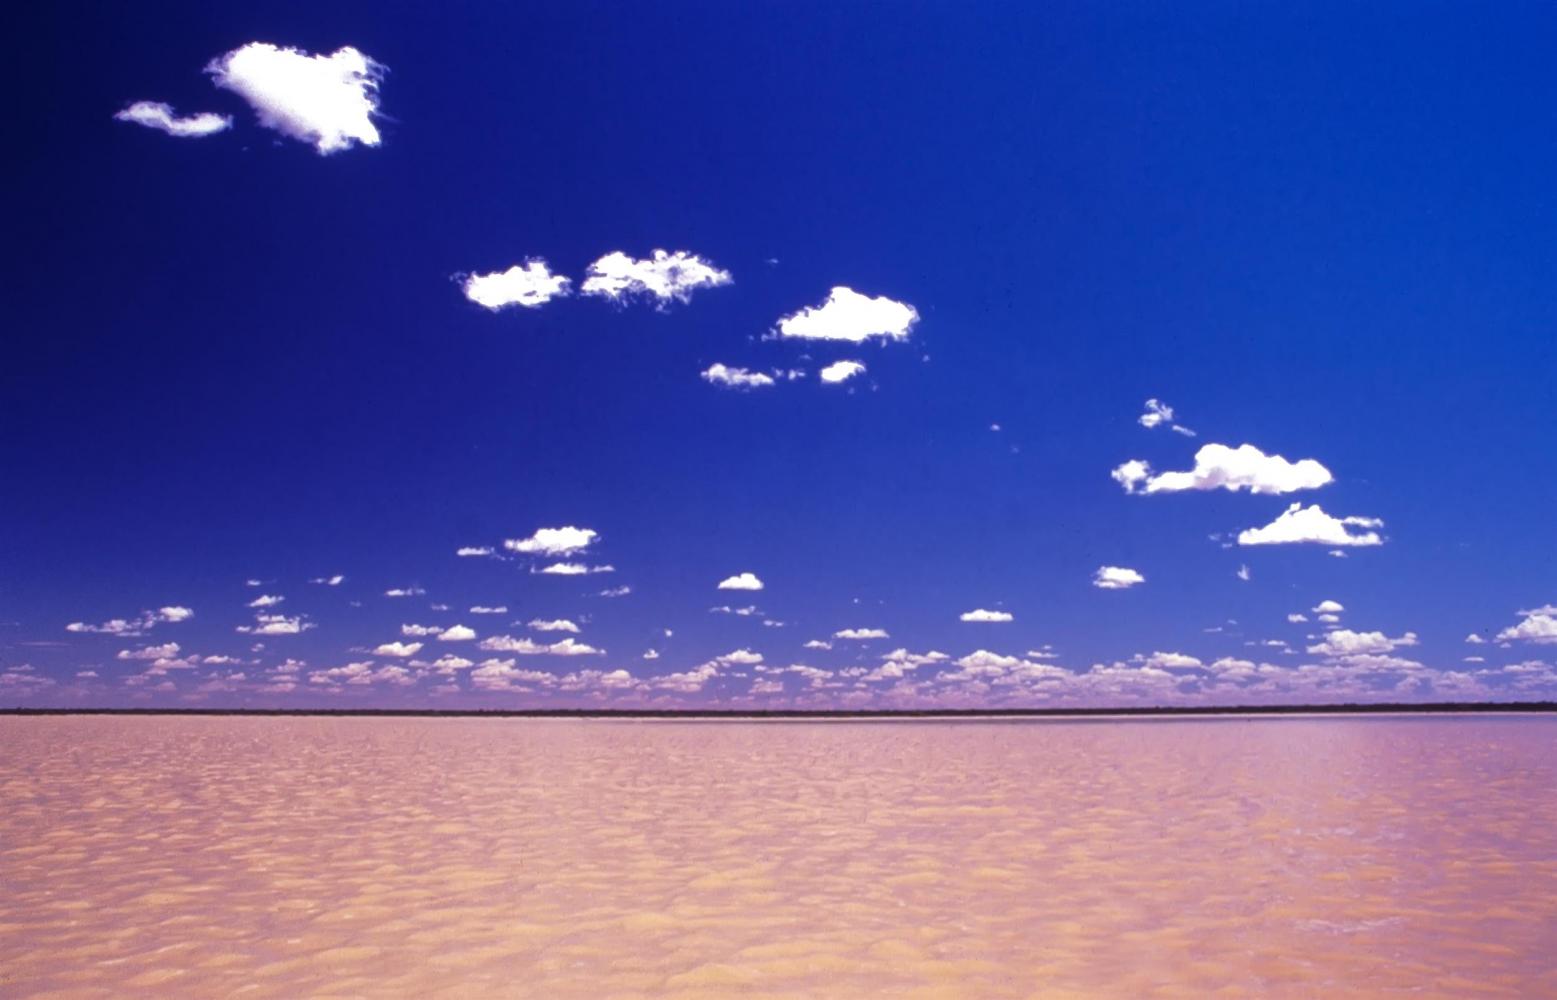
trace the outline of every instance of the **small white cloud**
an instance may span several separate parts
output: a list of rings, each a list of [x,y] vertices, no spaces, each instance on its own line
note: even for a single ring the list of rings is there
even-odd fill
[[[1338,628],[1327,633],[1323,641],[1307,647],[1307,652],[1332,657],[1342,657],[1364,655],[1375,655],[1387,653],[1399,647],[1417,645],[1418,639],[1414,633],[1408,632],[1397,638],[1391,638],[1380,632],[1358,632]]]
[[[309,583],[330,586],[338,586],[344,581],[345,577],[339,573],[331,576],[312,578]]]
[[[541,528],[527,538],[505,540],[504,547],[511,551],[528,554],[541,554],[549,556],[565,556],[585,550],[599,538],[595,530],[566,526],[557,528]]]
[[[1288,613],[1285,619],[1290,623],[1300,623],[1308,621],[1308,619],[1306,615],[1302,613]]]
[[[605,598],[615,598],[627,596],[632,593],[632,588],[626,585],[616,587],[608,588],[599,592],[598,596]]]
[[[851,628],[837,631],[833,634],[833,638],[851,640],[865,640],[889,638],[888,632],[878,628]]]
[[[1165,403],[1156,399],[1147,399],[1144,411],[1138,418],[1138,422],[1141,426],[1151,429],[1160,426],[1168,426],[1175,432],[1185,436],[1192,437],[1196,436],[1193,430],[1173,422],[1174,418],[1174,411],[1172,407]]]
[[[480,546],[466,546],[456,549],[456,555],[460,557],[488,557],[493,555],[495,550],[490,547]]]
[[[373,651],[375,655],[396,657],[403,658],[412,656],[422,649],[424,644],[419,642],[407,643],[395,641],[378,645]]]
[[[1476,645],[1484,644],[1486,641],[1483,637],[1475,633],[1471,633],[1464,638],[1464,643]]]
[[[442,631],[438,636],[438,640],[446,642],[459,641],[470,641],[476,639],[477,633],[472,629],[461,624],[457,624]]]
[[[750,572],[742,572],[723,580],[717,585],[717,589],[726,590],[760,591],[764,589],[764,583],[754,574]]]
[[[660,308],[673,301],[686,303],[697,289],[731,284],[731,275],[703,258],[684,251],[668,252],[657,248],[649,259],[635,259],[620,251],[609,253],[591,264],[580,291],[585,295],[606,297],[614,301],[635,298],[653,299]]]
[[[406,588],[393,588],[385,591],[385,596],[393,598],[423,596],[427,592],[419,586],[414,585]]]
[[[483,274],[472,274],[465,277],[461,287],[466,299],[493,312],[513,306],[536,308],[552,300],[569,294],[570,279],[550,272],[547,262],[540,258],[528,258],[523,266],[513,265],[506,271]]]
[[[1357,516],[1338,518],[1328,515],[1316,504],[1305,508],[1299,503],[1294,503],[1270,524],[1263,527],[1243,530],[1238,535],[1238,544],[1246,546],[1256,545],[1313,543],[1336,546],[1375,546],[1383,544],[1382,538],[1373,530],[1352,533],[1351,528],[1375,529],[1383,526],[1381,519]]]
[[[251,626],[238,626],[235,630],[240,633],[265,636],[294,635],[315,628],[315,624],[305,620],[300,616],[288,617],[281,614],[256,614],[256,624]]]
[[[1092,583],[1093,587],[1112,590],[1127,589],[1145,582],[1145,577],[1135,569],[1113,566],[1102,566],[1096,571]]]
[[[570,620],[562,619],[551,620],[533,619],[528,623],[528,627],[534,630],[543,632],[558,631],[576,633],[580,632],[579,626]]]
[[[707,369],[700,373],[703,379],[714,384],[737,388],[748,388],[767,387],[775,384],[775,380],[768,375],[743,368],[727,366],[721,363],[714,363]]]
[[[1173,471],[1152,475],[1148,464],[1139,460],[1127,462],[1114,469],[1110,475],[1128,491],[1149,494],[1221,488],[1230,491],[1247,490],[1252,493],[1275,495],[1320,487],[1333,481],[1333,474],[1315,459],[1303,459],[1294,463],[1278,455],[1267,455],[1255,446],[1244,444],[1236,448],[1213,443],[1202,446],[1195,455],[1195,468],[1184,472]]]
[[[1252,573],[1247,565],[1241,565],[1235,574],[1239,580],[1247,582],[1252,579]]]
[[[580,563],[560,562],[548,565],[534,572],[546,575],[572,576],[614,572],[615,568],[611,565],[589,565]]]
[[[177,137],[204,137],[218,133],[231,127],[232,121],[230,117],[208,112],[182,117],[175,116],[172,106],[162,102],[138,101],[115,114],[116,120],[138,124]]]
[[[568,637],[551,644],[538,643],[527,637],[517,637],[503,635],[490,637],[481,641],[478,647],[484,650],[518,653],[524,655],[599,655],[602,651]]]
[[[804,648],[816,650],[829,650],[833,648],[832,643],[822,640],[810,640],[804,643]]]
[[[1321,602],[1311,609],[1314,613],[1321,614],[1338,614],[1345,611],[1344,606],[1335,600],[1327,599]]]
[[[872,298],[844,286],[831,288],[829,296],[820,306],[804,308],[779,320],[777,326],[778,336],[788,338],[836,340],[858,343],[877,337],[884,341],[905,339],[920,316],[912,306],[883,296]]]
[[[280,604],[285,600],[284,596],[264,594],[247,603],[247,607],[252,608],[260,608],[271,607]]]
[[[116,655],[116,659],[123,660],[155,660],[176,657],[181,649],[180,645],[176,641],[154,646],[149,646],[134,650],[120,650]]]
[[[508,610],[507,606],[487,606],[477,605],[469,608],[469,612],[473,614],[506,614]]]
[[[80,622],[67,623],[66,630],[73,633],[91,633],[132,636],[139,635],[160,623],[178,623],[193,617],[194,612],[189,608],[178,606],[167,606],[159,609],[146,611],[131,619],[112,619],[97,625]]]
[[[653,649],[649,649],[643,653],[641,659],[650,660],[658,659],[661,654],[657,651]]]
[[[1014,621],[1014,616],[1009,612],[994,610],[987,610],[982,608],[962,613],[958,619],[963,622],[990,623],[1002,623]]]
[[[821,369],[819,375],[821,382],[835,384],[844,382],[866,371],[866,366],[861,362],[850,360],[839,360]]]
[[[311,145],[322,155],[349,149],[356,143],[374,147],[380,144],[380,133],[371,119],[378,109],[377,89],[385,69],[349,45],[328,56],[315,56],[294,48],[283,48],[255,41],[214,60],[206,67],[217,86],[237,93],[252,106],[261,125]]]

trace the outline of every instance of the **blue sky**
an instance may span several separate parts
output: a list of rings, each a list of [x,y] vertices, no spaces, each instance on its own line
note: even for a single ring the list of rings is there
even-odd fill
[[[1550,7],[1195,5],[685,5],[164,7],[75,16],[41,9],[20,60],[31,94],[19,107],[0,425],[0,704],[523,706],[572,704],[1039,705],[1539,697],[1557,694],[1557,347],[1557,110]],[[489,309],[466,297],[467,281],[532,261],[570,280],[549,302]],[[1298,503],[1379,544],[1240,544]],[[611,255],[652,286],[658,249],[685,264],[667,293],[585,294],[592,266]],[[550,557],[504,547],[566,526],[595,533],[585,549]],[[783,327],[842,287],[881,315],[835,309]],[[767,375],[773,385],[729,386],[705,376],[715,364]],[[1103,567],[1135,571],[1143,583],[1097,587]],[[614,570],[570,576],[535,572],[560,561]],[[1143,427],[1149,398],[1169,405],[1174,418]],[[819,378],[839,360],[865,365],[843,382]],[[746,572],[763,590],[719,590]],[[1012,621],[962,622],[979,609]]]

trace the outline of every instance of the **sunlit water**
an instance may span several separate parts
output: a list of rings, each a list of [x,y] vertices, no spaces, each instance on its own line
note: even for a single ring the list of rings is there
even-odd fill
[[[860,997],[1557,996],[1557,719],[1490,718],[938,723],[696,723],[503,720],[74,717],[0,719],[0,995],[8,997]]]

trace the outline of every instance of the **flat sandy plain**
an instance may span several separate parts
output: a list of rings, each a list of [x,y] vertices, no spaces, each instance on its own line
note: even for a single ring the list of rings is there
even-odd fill
[[[1557,720],[1549,718],[1290,718],[1141,721],[769,723],[482,719],[0,717],[0,996],[23,997],[946,997],[1557,997]]]

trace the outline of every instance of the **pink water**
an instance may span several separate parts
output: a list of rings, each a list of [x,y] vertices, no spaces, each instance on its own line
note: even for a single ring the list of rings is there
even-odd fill
[[[1312,719],[1057,723],[692,723],[516,720],[0,717],[0,995],[7,997],[1060,997],[1557,996],[1557,720],[1508,718]]]

